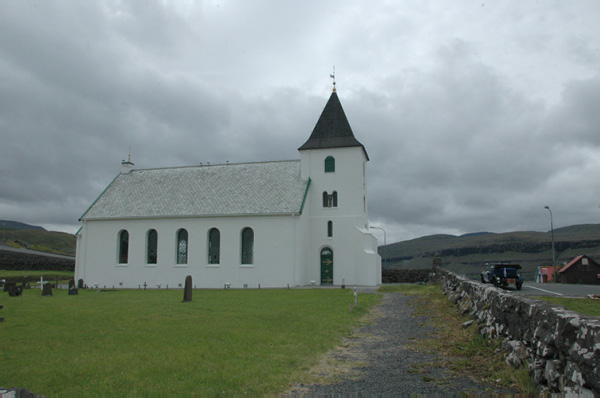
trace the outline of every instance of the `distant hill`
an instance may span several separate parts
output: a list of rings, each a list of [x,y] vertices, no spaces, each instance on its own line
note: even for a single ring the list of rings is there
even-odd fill
[[[487,262],[500,261],[518,262],[522,265],[526,279],[533,279],[538,266],[552,265],[551,232],[522,231],[524,232],[492,233],[485,232],[466,234],[461,236],[447,235],[432,235],[379,247],[379,253],[385,258],[384,267],[415,269],[430,268],[435,255],[439,253],[442,259],[443,267],[471,277],[477,277]],[[598,261],[600,260],[600,224],[584,224],[554,229],[555,251],[558,265],[568,262],[578,255],[585,254]]]
[[[50,253],[75,256],[76,242],[76,238],[71,234],[60,232],[48,231],[41,227],[35,226],[13,221],[0,220],[0,243],[15,248],[23,248]]]
[[[0,220],[0,227],[7,228],[5,229],[20,230],[37,230],[46,231],[43,227],[39,226],[34,226],[19,222],[7,220]]]

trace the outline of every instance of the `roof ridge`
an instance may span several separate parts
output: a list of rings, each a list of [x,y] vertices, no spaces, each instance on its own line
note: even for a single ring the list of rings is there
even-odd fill
[[[245,162],[231,163],[205,164],[191,165],[177,166],[157,167],[151,168],[133,169],[132,172],[139,171],[145,171],[164,170],[175,169],[196,168],[205,167],[228,166],[233,166],[246,165],[259,164],[282,163],[296,162],[300,162],[300,159],[291,159],[287,160],[283,160],[263,161]]]

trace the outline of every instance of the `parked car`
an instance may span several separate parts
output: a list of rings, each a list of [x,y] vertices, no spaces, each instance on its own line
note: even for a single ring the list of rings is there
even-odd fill
[[[523,277],[519,271],[522,267],[518,264],[496,263],[487,263],[486,265],[488,268],[481,273],[481,283],[491,283],[495,286],[504,288],[510,286],[515,286],[517,290],[521,290],[523,282]]]

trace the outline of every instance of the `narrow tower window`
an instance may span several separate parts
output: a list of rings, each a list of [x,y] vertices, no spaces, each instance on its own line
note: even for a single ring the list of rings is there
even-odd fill
[[[328,192],[323,192],[323,207],[327,208],[336,207],[338,206],[338,198],[337,191],[335,191],[331,194],[326,193]]]
[[[338,196],[337,191],[334,191],[332,195],[332,203],[333,207],[337,207],[338,205]]]
[[[147,264],[157,264],[157,231],[153,229],[148,231],[147,238]]]
[[[329,237],[333,237],[333,221],[328,221],[327,226],[327,236]]]
[[[128,262],[128,247],[129,235],[127,230],[123,230],[119,232],[119,264],[127,264]]]
[[[208,256],[209,254],[208,263],[211,264],[220,264],[220,231],[216,228],[212,228],[209,232],[209,237]]]
[[[177,264],[187,264],[188,244],[188,232],[184,229],[178,230],[177,239]]]
[[[254,235],[252,228],[244,228],[242,231],[241,259],[241,264],[253,264],[253,257]]]
[[[328,156],[325,160],[325,172],[327,173],[331,172],[335,172],[335,160],[332,156]]]

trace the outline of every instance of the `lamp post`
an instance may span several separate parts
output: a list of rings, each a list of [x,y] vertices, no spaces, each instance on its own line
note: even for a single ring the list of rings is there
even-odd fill
[[[553,221],[552,212],[550,208],[547,205],[543,207],[548,210],[550,214],[551,228],[552,251],[553,264],[554,268],[554,279],[555,283],[558,282],[558,271],[556,266],[555,257],[555,247],[554,243],[553,226]]]
[[[386,232],[383,228],[379,227],[375,227],[371,226],[368,228],[373,229],[377,229],[383,231],[384,237],[384,242],[382,262],[383,264],[385,261],[385,250],[386,250],[385,246],[387,245],[386,236]]]

